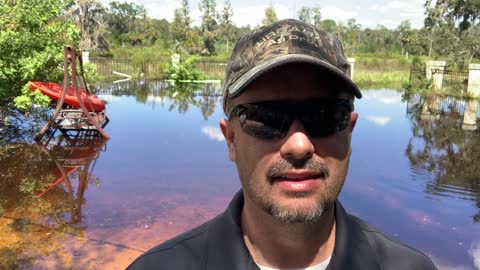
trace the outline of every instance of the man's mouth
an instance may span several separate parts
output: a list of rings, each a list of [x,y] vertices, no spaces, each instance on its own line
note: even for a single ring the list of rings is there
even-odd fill
[[[272,182],[278,184],[281,189],[288,192],[305,192],[309,191],[313,189],[318,185],[320,180],[325,179],[326,174],[322,173],[314,172],[307,171],[305,172],[284,172],[272,178]]]
[[[274,182],[277,181],[297,181],[314,180],[318,180],[326,178],[326,174],[324,173],[305,171],[307,172],[303,172],[299,171],[301,172],[283,172],[271,178]]]

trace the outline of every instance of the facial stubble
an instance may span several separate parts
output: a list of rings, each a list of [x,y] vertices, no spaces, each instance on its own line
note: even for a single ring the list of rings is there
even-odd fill
[[[332,175],[327,165],[323,162],[311,158],[303,160],[294,160],[282,159],[275,162],[268,168],[265,177],[269,181],[269,185],[268,189],[260,188],[255,179],[249,179],[244,183],[243,187],[253,202],[261,209],[274,218],[284,224],[314,223],[319,221],[326,212],[333,207],[336,199],[343,185],[346,175],[346,171],[348,167],[348,162],[339,175]],[[304,169],[315,173],[320,176],[318,181],[323,181],[322,185],[323,189],[318,198],[312,203],[307,204],[302,200],[312,196],[311,192],[283,192],[283,195],[292,201],[296,200],[299,202],[293,202],[294,207],[283,205],[274,197],[272,197],[272,190],[275,184],[275,176],[280,175],[285,171],[295,169]]]

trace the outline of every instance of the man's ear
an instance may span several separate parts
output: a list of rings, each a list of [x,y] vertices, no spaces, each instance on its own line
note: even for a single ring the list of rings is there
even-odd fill
[[[358,113],[356,112],[352,112],[351,115],[351,119],[349,129],[349,137],[350,143],[348,156],[351,156],[352,152],[351,142],[352,134],[357,122],[358,118]]]
[[[225,140],[227,144],[228,150],[229,159],[234,162],[236,161],[236,148],[234,140],[235,136],[233,124],[229,120],[225,119],[221,119],[220,122],[220,128],[224,136]]]
[[[350,127],[350,133],[352,133],[356,125],[358,117],[358,113],[356,112],[352,112],[351,115],[351,119],[349,129]]]

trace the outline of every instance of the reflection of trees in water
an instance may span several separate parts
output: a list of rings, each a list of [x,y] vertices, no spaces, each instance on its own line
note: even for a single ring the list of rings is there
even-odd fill
[[[218,97],[219,96],[215,96],[216,91],[215,85],[209,84],[203,89],[203,96],[202,94],[203,99],[200,99],[199,104],[199,106],[201,109],[202,114],[205,120],[208,120],[208,117],[212,115],[215,109],[217,103]]]
[[[162,101],[162,105],[167,98],[171,103],[168,109],[170,111],[176,111],[182,114],[187,112],[191,106],[199,107],[205,120],[207,120],[213,113],[221,94],[219,84],[202,84],[180,83],[175,84],[162,81],[151,81],[146,80],[142,81],[127,81],[115,84],[111,83],[101,83],[96,86],[96,94],[110,94],[115,96],[128,95],[135,95],[137,102],[147,104],[150,97]]]
[[[44,148],[34,144],[24,143],[11,144],[0,148],[0,177],[2,181],[0,188],[0,250],[0,268],[12,269],[23,268],[30,268],[37,259],[46,255],[62,257],[69,256],[67,252],[61,250],[66,237],[85,237],[85,228],[81,223],[82,214],[81,209],[85,203],[84,194],[89,183],[98,184],[99,180],[89,169],[98,156],[99,148],[107,141],[102,140],[97,143],[76,143],[68,145],[68,142],[64,141],[51,147]],[[66,261],[60,258],[55,261]]]
[[[468,131],[462,130],[463,113],[468,110],[464,109],[465,101],[448,98],[429,97],[421,99],[415,106],[409,105],[409,110],[412,126],[412,136],[406,148],[406,154],[410,161],[412,172],[419,178],[431,178],[431,182],[427,183],[426,192],[442,196],[456,196],[460,198],[474,201],[479,213],[473,216],[474,222],[480,222],[480,137],[479,131]]]
[[[50,117],[53,112],[52,108],[42,108],[34,107],[30,113],[26,113],[19,110],[14,107],[13,104],[5,104],[0,101],[0,146],[8,143],[8,144],[27,141],[32,141],[34,136],[38,131]]]

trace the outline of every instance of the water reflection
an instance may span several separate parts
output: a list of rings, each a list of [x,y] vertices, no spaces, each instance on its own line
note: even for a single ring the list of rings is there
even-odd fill
[[[82,222],[82,207],[86,204],[85,193],[89,184],[99,185],[100,179],[93,174],[93,170],[101,152],[106,150],[106,140],[101,137],[95,137],[65,136],[61,135],[57,137],[52,137],[44,143],[20,143],[3,146],[0,158],[0,177],[2,181],[0,188],[0,239],[2,239],[0,246],[0,266],[7,269],[21,269],[30,268],[40,260],[45,259],[45,255],[49,254],[55,263],[57,268],[69,268],[69,261],[72,255],[63,249],[63,243],[69,239],[81,239],[86,237],[86,227]]]
[[[206,221],[223,211],[239,186],[238,175],[233,164],[228,159],[227,150],[217,121],[224,116],[220,100],[220,85],[175,86],[163,81],[132,81],[115,84],[109,83],[97,88],[98,96],[108,101],[108,113],[112,121],[105,129],[112,139],[108,141],[108,152],[100,140],[54,137],[45,147],[30,143],[29,139],[13,140],[11,144],[0,147],[0,204],[3,215],[0,219],[0,269],[22,268],[61,269],[123,269],[136,257],[153,246]],[[467,101],[438,98],[430,101],[418,96],[405,103],[400,92],[385,90],[363,91],[364,97],[355,104],[360,114],[353,142],[353,152],[348,179],[341,196],[349,211],[365,219],[395,239],[413,246],[431,256],[441,269],[474,269],[480,265],[480,252],[478,218],[479,185],[475,162],[478,157],[478,130],[464,130],[466,111],[477,111]]]
[[[408,143],[405,153],[409,160],[414,179],[427,179],[426,193],[441,196],[453,196],[473,202],[479,211],[472,215],[473,222],[480,223],[480,162],[480,135],[477,129],[479,100],[473,100],[467,101],[450,97],[443,97],[435,96],[429,97],[415,96],[407,102],[407,115],[411,118],[412,136]]]
[[[167,99],[169,104],[167,109],[171,112],[175,111],[181,114],[188,112],[190,106],[200,107],[204,119],[207,120],[214,112],[218,101],[221,96],[221,85],[217,83],[199,84],[176,83],[165,81],[126,81],[113,84],[109,83],[98,84],[96,93],[104,99],[112,101],[117,96],[134,96],[137,102],[145,104],[151,104],[154,109],[155,104],[165,105]]]
[[[50,141],[45,144],[38,142],[36,143],[39,148],[46,153],[55,164],[57,169],[53,172],[55,178],[50,185],[35,195],[37,198],[41,198],[53,188],[63,182],[68,192],[68,196],[70,212],[70,224],[77,224],[82,222],[82,206],[84,203],[84,194],[89,182],[98,185],[101,181],[92,173],[101,151],[105,151],[107,140],[102,137],[89,137],[59,136],[54,142]],[[72,184],[73,178],[78,178],[78,184],[76,190],[76,195]]]

